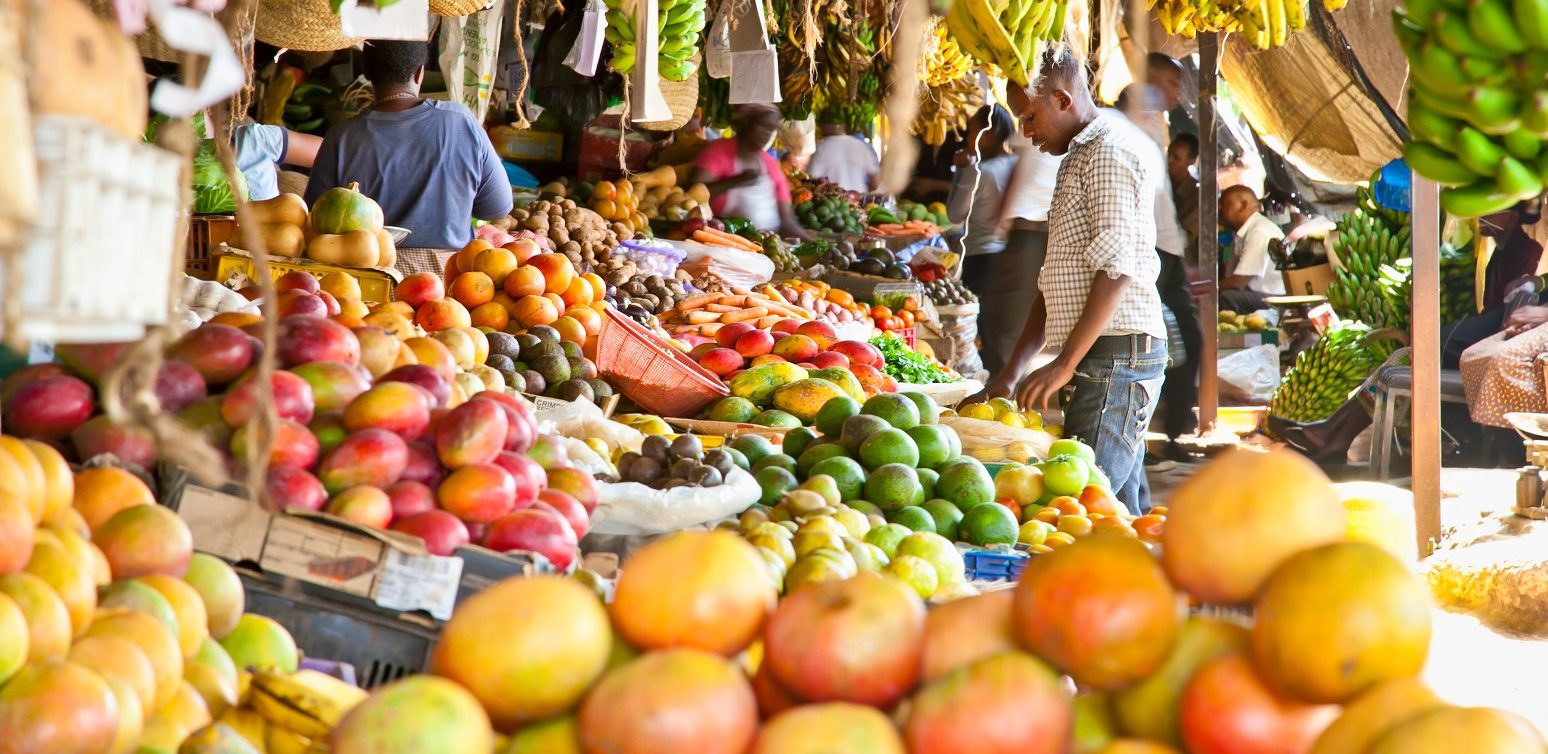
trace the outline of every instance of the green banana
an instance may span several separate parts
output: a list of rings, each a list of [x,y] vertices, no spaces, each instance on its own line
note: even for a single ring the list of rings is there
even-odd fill
[[[1471,127],[1464,127],[1459,132],[1455,143],[1456,157],[1459,162],[1473,172],[1481,176],[1494,176],[1502,159],[1506,156],[1505,151],[1485,134]]]
[[[1463,124],[1459,121],[1436,112],[1416,101],[1410,100],[1408,110],[1408,126],[1412,136],[1432,145],[1445,148],[1452,144],[1456,134]]]
[[[1482,87],[1477,87],[1468,95],[1467,106],[1471,117],[1467,118],[1472,124],[1485,133],[1501,135],[1519,127],[1518,111],[1520,106],[1520,97],[1516,91],[1500,87]]]
[[[1474,37],[1480,42],[1492,48],[1511,54],[1525,52],[1528,48],[1528,44],[1515,27],[1516,23],[1510,6],[1493,0],[1473,0],[1467,13],[1467,24]]]
[[[1517,198],[1501,190],[1493,179],[1482,179],[1468,186],[1443,188],[1440,193],[1440,205],[1445,212],[1460,217],[1477,217],[1502,211],[1517,203]]]
[[[1436,38],[1449,49],[1460,55],[1482,57],[1488,59],[1502,59],[1506,54],[1503,50],[1486,45],[1474,36],[1466,20],[1466,14],[1444,11],[1438,11],[1434,17],[1435,21],[1431,28]]]
[[[1521,107],[1522,127],[1540,136],[1548,137],[1548,91],[1540,90],[1534,92],[1530,100]]]
[[[1425,85],[1438,93],[1454,96],[1465,96],[1475,84],[1460,66],[1457,56],[1435,41],[1430,39],[1420,47],[1418,58],[1411,63],[1411,72],[1414,77],[1423,81]]]
[[[1049,28],[1042,36],[1046,41],[1055,42],[1061,41],[1063,37],[1068,7],[1068,1],[1064,0],[1055,3],[1054,15],[1052,23]]]
[[[1496,182],[1501,192],[1505,193],[1520,201],[1535,197],[1543,192],[1544,184],[1537,174],[1520,161],[1507,155],[1501,162],[1498,168]]]
[[[1542,139],[1525,129],[1516,129],[1504,135],[1503,140],[1505,146],[1512,156],[1522,161],[1530,161],[1536,158],[1542,149]]]

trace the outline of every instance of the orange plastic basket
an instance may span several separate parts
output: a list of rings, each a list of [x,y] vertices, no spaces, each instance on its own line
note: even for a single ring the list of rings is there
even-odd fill
[[[729,395],[729,391],[718,377],[696,363],[685,354],[614,309],[607,308],[598,337],[596,363],[599,373],[621,393],[643,409],[664,417],[693,418],[710,402]]]

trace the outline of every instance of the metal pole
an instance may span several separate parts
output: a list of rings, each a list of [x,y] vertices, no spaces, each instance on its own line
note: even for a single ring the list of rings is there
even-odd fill
[[[1440,379],[1439,249],[1441,228],[1437,184],[1414,173],[1411,204],[1413,280],[1411,310],[1412,346],[1411,446],[1412,490],[1415,508],[1418,553],[1421,558],[1428,554],[1431,542],[1438,540],[1440,533],[1440,472],[1441,468]]]
[[[1198,123],[1200,139],[1199,174],[1199,222],[1198,235],[1199,263],[1211,283],[1199,306],[1199,320],[1204,334],[1199,367],[1198,416],[1199,420],[1198,435],[1205,436],[1215,428],[1218,399],[1217,362],[1218,354],[1218,295],[1219,275],[1217,230],[1218,226],[1218,149],[1216,103],[1220,37],[1216,32],[1199,34],[1198,41],[1200,59]]]

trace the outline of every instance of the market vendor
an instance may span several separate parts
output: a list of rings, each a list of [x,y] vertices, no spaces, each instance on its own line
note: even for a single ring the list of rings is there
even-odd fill
[[[1027,136],[1045,152],[1064,155],[1057,174],[1051,209],[1047,254],[1038,293],[1009,364],[978,397],[1013,395],[1026,408],[1050,408],[1068,388],[1071,397],[1064,407],[1064,434],[1085,440],[1095,451],[1096,463],[1110,479],[1117,496],[1136,516],[1151,509],[1143,459],[1144,435],[1159,393],[1167,358],[1166,333],[1156,281],[1159,272],[1153,204],[1162,167],[1157,148],[1134,129],[1116,125],[1093,101],[1081,62],[1066,48],[1051,45],[1044,51],[1039,76],[1030,87],[1010,87],[1009,98]],[[1043,350],[1058,351],[1051,362],[1033,371],[1033,359]]]
[[[472,219],[492,221],[507,216],[513,207],[512,189],[495,148],[469,110],[460,104],[420,97],[428,53],[426,43],[406,41],[372,41],[364,48],[363,71],[373,85],[376,100],[369,110],[330,129],[318,153],[306,191],[309,205],[327,190],[354,182],[381,206],[386,224],[408,229],[412,233],[397,253],[397,269],[403,273],[443,270],[446,258],[473,239]]]
[[[694,182],[704,183],[711,194],[711,208],[716,216],[735,216],[747,218],[757,229],[803,240],[811,239],[795,218],[788,182],[777,161],[766,151],[779,126],[780,116],[778,110],[769,105],[744,105],[737,109],[733,122],[735,137],[710,142],[695,161]]]
[[[843,125],[837,122],[835,116],[825,114],[818,124],[822,135],[808,163],[806,172],[813,178],[826,179],[846,190],[861,193],[872,191],[876,186],[879,173],[879,162],[875,149],[858,136],[849,134]]]
[[[1231,272],[1219,281],[1219,309],[1246,315],[1266,308],[1265,297],[1285,295],[1284,280],[1270,257],[1269,246],[1271,241],[1284,239],[1284,232],[1262,212],[1262,207],[1256,194],[1249,186],[1235,185],[1222,192],[1219,202],[1219,216],[1221,224],[1234,232],[1230,253],[1234,261]]]
[[[1479,218],[1479,234],[1494,240],[1496,246],[1485,268],[1482,311],[1446,325],[1441,330],[1442,352],[1442,368],[1457,368],[1464,350],[1503,330],[1521,331],[1548,322],[1548,306],[1540,306],[1548,279],[1532,277],[1539,267],[1544,248],[1528,234],[1525,227],[1537,224],[1541,213],[1539,202],[1520,202],[1509,209]]]

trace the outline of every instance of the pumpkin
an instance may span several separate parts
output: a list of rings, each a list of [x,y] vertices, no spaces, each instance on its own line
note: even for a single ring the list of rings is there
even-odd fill
[[[376,267],[380,259],[380,249],[375,231],[366,230],[355,230],[341,234],[321,233],[312,239],[308,247],[307,254],[311,259],[325,263],[350,267]]]
[[[382,210],[375,201],[359,192],[359,184],[351,182],[347,187],[337,187],[324,192],[312,206],[311,220],[316,231],[320,234],[342,234],[354,231],[375,231],[383,227],[384,220]]]
[[[394,268],[396,260],[396,249],[390,233],[383,228],[375,232],[378,243],[379,257],[376,266],[385,269]]]
[[[307,244],[302,229],[298,225],[283,223],[263,222],[256,226],[256,234],[247,226],[239,226],[235,237],[230,242],[238,248],[249,250],[256,248],[254,241],[261,241],[264,249],[270,255],[286,257],[296,257],[301,255]]]
[[[275,197],[267,200],[249,202],[247,205],[255,221],[261,223],[283,223],[300,227],[307,222],[308,212],[304,199],[298,195],[289,193],[282,193]]]

